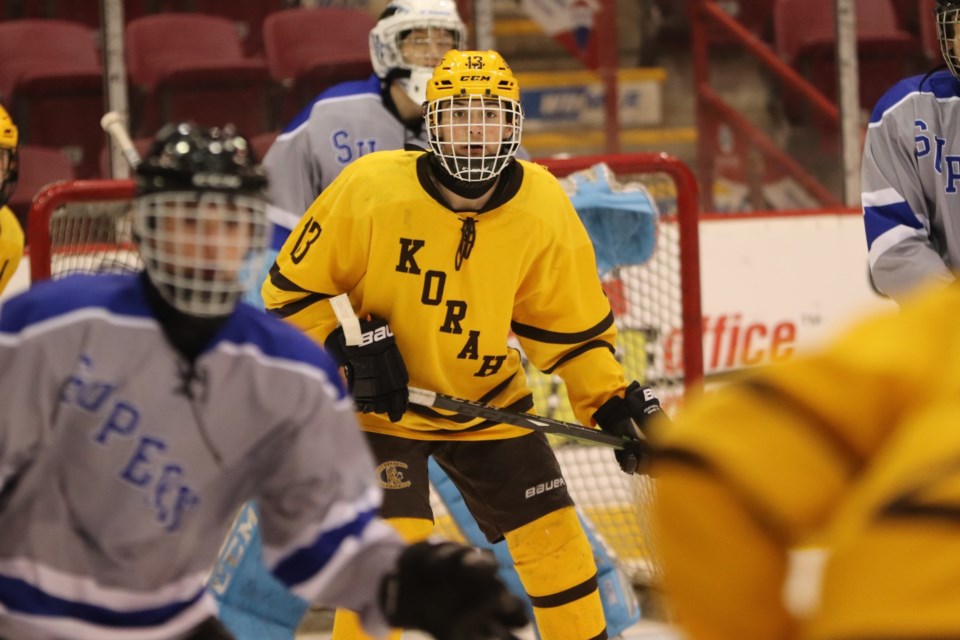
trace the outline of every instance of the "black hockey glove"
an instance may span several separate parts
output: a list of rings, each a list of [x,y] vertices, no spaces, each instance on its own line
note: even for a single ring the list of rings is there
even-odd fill
[[[528,622],[522,601],[510,594],[497,576],[498,564],[492,554],[451,542],[438,543],[422,542],[409,547],[400,554],[396,571],[383,580],[380,590],[380,603],[388,621],[392,626],[426,631],[439,640],[517,640],[511,630],[524,627]]]
[[[398,422],[406,410],[408,402],[408,373],[392,332],[385,320],[373,317],[360,322],[362,337],[361,345],[346,346],[343,328],[339,327],[329,335],[325,342],[325,348],[345,370],[348,388],[354,399],[357,410],[363,413],[386,413],[392,422]]]
[[[625,448],[615,451],[616,459],[624,473],[634,474],[646,458],[649,448],[643,428],[649,419],[656,414],[663,414],[659,400],[649,387],[643,387],[636,380],[627,387],[624,398],[613,396],[594,413],[593,419],[601,429],[607,432],[630,438]]]

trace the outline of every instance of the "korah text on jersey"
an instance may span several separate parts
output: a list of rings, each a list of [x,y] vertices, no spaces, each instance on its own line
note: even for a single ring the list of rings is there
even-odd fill
[[[446,310],[443,322],[439,328],[439,332],[457,335],[464,334],[463,321],[467,318],[468,308],[467,300],[445,299],[444,292],[448,275],[446,271],[435,269],[423,270],[418,263],[416,254],[426,245],[426,240],[400,237],[398,259],[395,268],[397,272],[422,278],[420,303],[429,306],[445,306]],[[507,354],[479,354],[479,340],[482,333],[478,330],[468,329],[466,339],[457,355],[457,359],[480,360],[480,365],[473,375],[477,377],[487,377],[497,374],[507,359]],[[320,224],[312,217],[302,224],[302,230],[290,252],[291,261],[295,264],[301,263],[322,232]]]
[[[396,272],[422,277],[421,303],[430,306],[445,305],[446,309],[443,323],[439,328],[439,332],[457,335],[464,334],[463,322],[468,314],[468,304],[466,300],[444,299],[444,291],[448,275],[446,271],[434,269],[422,270],[416,259],[416,255],[426,244],[425,240],[400,237],[399,241],[400,247],[397,264],[395,268]],[[466,339],[456,357],[459,359],[480,360],[479,368],[473,373],[474,377],[485,377],[497,374],[508,356],[504,354],[479,354],[479,345],[480,331],[468,329]]]

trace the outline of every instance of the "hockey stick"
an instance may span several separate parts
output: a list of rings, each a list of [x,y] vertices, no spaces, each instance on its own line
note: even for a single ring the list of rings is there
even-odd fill
[[[536,431],[564,436],[577,440],[622,449],[629,439],[596,429],[532,414],[494,407],[479,402],[452,397],[421,388],[409,387],[409,401],[413,404],[456,412],[461,415],[481,418],[503,424],[509,424]],[[359,321],[346,294],[341,294],[330,299],[331,307],[344,330],[345,342],[348,346],[360,345],[361,339],[361,331]]]
[[[460,415],[482,418],[499,423],[512,425],[545,433],[558,435],[584,442],[603,445],[623,450],[628,438],[576,424],[523,412],[500,408],[474,401],[457,398],[419,388],[409,387],[409,401],[413,404],[456,412]]]
[[[131,168],[135,169],[140,164],[141,159],[128,133],[124,123],[123,117],[118,111],[110,111],[101,118],[101,126],[104,131],[108,133],[118,146]]]

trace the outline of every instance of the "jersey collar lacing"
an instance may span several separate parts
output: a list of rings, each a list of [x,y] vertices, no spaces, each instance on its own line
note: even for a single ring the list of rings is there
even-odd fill
[[[475,242],[476,234],[475,224],[477,223],[473,217],[460,218],[462,223],[460,242],[459,242],[455,259],[455,268],[458,272],[461,267],[463,260],[469,258],[471,252]]]

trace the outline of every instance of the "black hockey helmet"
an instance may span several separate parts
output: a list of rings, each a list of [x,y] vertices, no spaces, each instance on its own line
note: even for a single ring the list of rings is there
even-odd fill
[[[266,214],[266,172],[254,161],[248,141],[229,126],[222,128],[203,128],[188,122],[164,127],[136,171],[137,196],[133,225],[141,256],[149,277],[161,294],[172,306],[189,315],[204,317],[225,316],[232,311],[241,297],[260,278],[270,230]]]
[[[206,128],[186,122],[166,126],[159,131],[149,151],[136,170],[137,195],[143,195],[163,191],[211,191],[259,195],[267,186],[266,172],[255,162],[249,141],[231,126]]]

